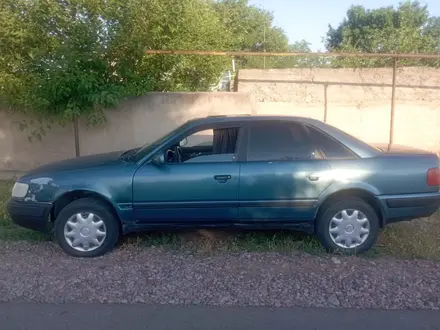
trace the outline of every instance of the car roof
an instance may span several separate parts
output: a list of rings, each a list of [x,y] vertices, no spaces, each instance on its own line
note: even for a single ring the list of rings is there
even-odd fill
[[[310,123],[317,124],[322,122],[318,120],[310,118],[293,116],[281,115],[271,116],[265,115],[250,115],[245,114],[241,115],[216,115],[198,118],[191,120],[190,122],[196,125],[203,124],[227,123],[244,122],[267,121],[292,121],[306,123]]]

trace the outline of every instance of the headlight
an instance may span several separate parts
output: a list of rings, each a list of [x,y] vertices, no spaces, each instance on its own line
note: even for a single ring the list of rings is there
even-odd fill
[[[12,197],[21,198],[25,197],[28,191],[29,186],[28,184],[16,182],[12,190]]]

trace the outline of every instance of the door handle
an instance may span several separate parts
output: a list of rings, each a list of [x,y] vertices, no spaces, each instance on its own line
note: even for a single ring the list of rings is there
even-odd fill
[[[231,179],[231,175],[216,175],[215,174],[214,179],[220,183],[224,183],[229,180]]]
[[[315,174],[311,174],[307,175],[308,180],[313,181],[317,181],[319,180],[319,176]]]

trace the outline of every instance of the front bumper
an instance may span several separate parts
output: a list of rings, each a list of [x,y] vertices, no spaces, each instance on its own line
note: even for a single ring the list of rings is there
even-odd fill
[[[53,204],[44,203],[40,203],[19,201],[12,199],[8,202],[7,209],[9,214],[13,222],[22,227],[39,231],[46,232],[50,229],[49,228],[50,212]]]
[[[424,194],[395,195],[389,196],[379,196],[383,207],[387,211],[385,212],[386,220],[386,224],[402,221],[406,221],[418,218],[429,217],[436,213],[440,206],[440,193],[428,193]]]

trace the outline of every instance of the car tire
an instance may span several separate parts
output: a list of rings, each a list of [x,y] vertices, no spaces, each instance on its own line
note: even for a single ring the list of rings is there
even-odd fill
[[[119,221],[110,208],[104,203],[96,199],[90,198],[82,198],[72,202],[62,209],[55,221],[55,236],[58,243],[63,250],[71,256],[88,258],[100,256],[108,252],[115,246],[120,234],[119,225]]]
[[[379,234],[380,226],[378,215],[371,205],[360,199],[351,198],[343,201],[337,201],[326,206],[319,213],[316,224],[316,235],[324,247],[329,252],[340,252],[346,254],[352,254],[361,253],[369,250],[375,243]],[[368,229],[368,235],[365,234]]]

